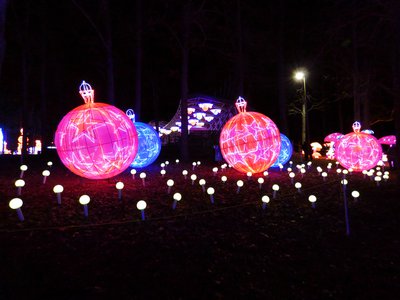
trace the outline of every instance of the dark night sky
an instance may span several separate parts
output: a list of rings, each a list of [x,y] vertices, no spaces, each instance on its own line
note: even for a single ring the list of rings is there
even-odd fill
[[[241,8],[244,60],[244,96],[254,109],[269,116],[279,125],[278,92],[278,52],[282,52],[284,59],[284,87],[288,103],[296,98],[296,90],[302,86],[292,80],[292,71],[299,66],[308,69],[307,90],[315,100],[326,100],[325,111],[310,113],[311,136],[322,139],[325,134],[340,130],[339,113],[343,118],[344,132],[349,132],[353,121],[352,102],[352,75],[353,59],[352,52],[351,17],[357,16],[357,27],[359,41],[360,65],[371,72],[371,81],[379,79],[369,90],[371,101],[371,111],[382,113],[374,105],[379,102],[380,107],[391,107],[391,101],[386,91],[377,86],[390,86],[390,56],[380,57],[384,53],[390,53],[390,35],[382,24],[377,1],[356,1],[359,5],[355,11],[347,1],[325,1],[319,0],[285,1],[284,8],[280,10],[279,1],[265,1],[264,5],[256,1],[242,1]],[[71,109],[83,103],[78,93],[79,84],[83,80],[90,82],[96,91],[97,102],[107,102],[106,51],[96,31],[104,33],[104,15],[101,10],[101,1],[75,0],[93,21],[94,27],[71,0],[49,1],[10,1],[7,13],[6,36],[7,46],[0,82],[0,99],[2,106],[0,125],[6,128],[18,127],[23,93],[22,54],[26,50],[29,101],[26,110],[29,127],[33,134],[39,132],[36,125],[40,118],[40,86],[45,83],[47,110],[46,130],[52,135],[60,119]],[[178,106],[180,95],[180,51],[175,35],[179,36],[182,1],[143,0],[143,64],[142,121],[147,122],[157,117],[155,106],[159,107],[159,119],[167,121],[172,117]],[[222,1],[192,1],[198,13],[194,19],[191,43],[190,62],[189,93],[199,93],[219,97],[233,102],[237,97],[235,78],[236,5],[239,1],[226,0]],[[112,24],[112,34],[115,82],[115,105],[121,109],[134,108],[135,84],[135,1],[109,1],[109,11]],[[289,116],[290,134],[298,136],[299,116]],[[283,22],[284,30],[282,48],[279,47],[279,22]],[[377,126],[378,134],[393,134]],[[389,123],[385,128],[390,131],[392,127]],[[41,68],[45,70],[42,78]]]

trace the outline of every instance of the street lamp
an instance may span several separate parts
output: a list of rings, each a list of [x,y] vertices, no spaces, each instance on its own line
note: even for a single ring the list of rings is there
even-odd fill
[[[294,75],[295,80],[298,81],[303,81],[303,89],[304,93],[303,97],[304,97],[302,105],[302,113],[301,111],[302,117],[302,145],[306,142],[307,136],[307,102],[306,83],[306,75],[304,71],[296,71]]]

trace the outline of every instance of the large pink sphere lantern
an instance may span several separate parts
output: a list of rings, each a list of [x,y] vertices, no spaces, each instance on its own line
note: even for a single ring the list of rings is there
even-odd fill
[[[336,158],[342,166],[348,169],[352,169],[354,171],[359,172],[370,169],[376,166],[379,161],[382,157],[382,149],[377,139],[373,136],[364,132],[360,132],[361,126],[360,122],[353,122],[353,132],[345,135],[338,141],[336,148]]]
[[[126,115],[120,110],[114,106],[103,103],[94,103],[94,91],[89,84],[83,81],[80,87],[80,93],[86,103],[69,112],[61,121],[58,126],[55,136],[55,143],[58,155],[65,166],[74,173],[80,176],[91,179],[101,179],[110,178],[117,175],[125,170],[132,162],[136,155],[138,147],[138,139],[136,130],[134,125]]]
[[[280,133],[274,122],[266,116],[260,113],[246,111],[247,102],[240,96],[236,102],[236,107],[239,113],[226,122],[222,130],[220,136],[220,147],[222,155],[227,162],[238,171],[245,173],[249,172],[254,173],[259,173],[264,171],[270,167],[277,159],[280,152],[281,142]]]

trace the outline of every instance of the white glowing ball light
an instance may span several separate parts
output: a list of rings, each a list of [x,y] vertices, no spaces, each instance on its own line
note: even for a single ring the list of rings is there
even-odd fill
[[[247,172],[246,175],[247,175],[247,179],[250,180],[252,176],[252,172]]]
[[[84,216],[87,217],[88,217],[88,204],[90,201],[90,197],[87,195],[82,195],[81,197],[80,195],[79,202],[82,206],[83,205],[84,212]]]
[[[25,181],[23,179],[19,179],[15,181],[15,185],[17,188],[17,195],[20,196],[21,194],[22,187],[26,186],[25,185]]]
[[[192,185],[193,185],[197,178],[197,175],[196,174],[192,174],[190,177],[192,181]]]
[[[360,195],[360,193],[358,191],[354,190],[351,194],[355,201],[357,201]]]
[[[312,207],[313,208],[317,207],[316,206],[317,197],[315,195],[311,195],[308,197],[308,201],[311,203]]]
[[[185,181],[187,179],[188,171],[187,170],[183,170],[182,172],[182,176],[183,174]]]
[[[175,193],[173,196],[173,200],[174,200],[173,202],[172,209],[175,209],[177,204],[177,202],[178,202],[182,199],[182,195],[179,193]]]
[[[20,178],[23,178],[24,172],[27,171],[28,168],[27,165],[21,165],[20,168],[21,173],[20,174]]]
[[[145,187],[145,183],[146,173],[145,172],[141,172],[139,176],[142,180],[143,187]]]
[[[49,170],[45,170],[42,172],[43,178],[43,184],[47,183],[46,182],[46,178],[50,175],[50,171]]]
[[[133,179],[135,179],[135,174],[137,173],[136,169],[131,169],[130,174],[131,172],[132,178]]]
[[[223,182],[224,184],[227,180],[227,175],[226,177],[225,175],[221,177],[222,184]]]
[[[242,180],[238,180],[237,183],[237,195],[240,191],[240,188],[243,187],[244,183]]]
[[[53,192],[56,194],[57,198],[57,202],[60,206],[61,204],[61,194],[64,190],[64,189],[62,185],[56,185],[53,188]]]
[[[118,191],[118,199],[121,200],[122,198],[122,190],[124,187],[124,183],[119,181],[119,182],[116,183],[116,188]]]
[[[294,172],[290,172],[289,175],[291,182],[293,185],[293,180],[295,176],[295,173]]]
[[[163,178],[166,173],[166,170],[164,169],[163,168],[160,172],[160,173]]]
[[[48,167],[52,167],[53,163],[52,161],[48,161],[47,164]]]
[[[278,184],[274,184],[272,187],[273,192],[273,196],[274,200],[276,198],[276,194],[279,190],[280,188]]]
[[[301,193],[301,189],[302,185],[300,182],[296,182],[295,185],[296,190],[297,188],[298,193]]]
[[[170,179],[168,181],[167,179],[167,184],[168,188],[167,193],[170,194],[171,189],[174,184],[174,180]]]
[[[264,179],[260,177],[260,178],[257,179],[257,180],[259,184],[259,189],[263,188],[262,187],[263,182],[264,184]]]
[[[202,188],[203,194],[205,191],[205,187],[206,181],[204,179],[200,179],[199,182],[199,184]]]
[[[215,192],[214,188],[213,187],[209,187],[208,189],[207,187],[207,193],[210,197],[210,201],[212,205],[214,202],[214,196],[213,196]]]
[[[322,172],[321,175],[322,176],[324,181],[326,181],[326,178],[328,174],[326,173],[328,172]]]
[[[382,179],[383,178],[379,176],[375,176],[374,179],[376,183],[377,186],[379,186]]]
[[[270,198],[266,195],[264,195],[264,197],[263,195],[261,199],[262,203],[262,209],[264,210],[267,206],[270,201]]]
[[[213,174],[215,177],[218,171],[218,168],[216,167],[215,166],[212,170],[213,172]]]
[[[136,205],[137,209],[141,211],[141,219],[144,220],[145,220],[145,210],[147,206],[147,203],[143,200],[139,200]]]
[[[24,221],[24,217],[21,208],[23,204],[23,201],[19,198],[13,198],[9,203],[9,207],[12,209],[17,211],[17,214],[20,221]]]

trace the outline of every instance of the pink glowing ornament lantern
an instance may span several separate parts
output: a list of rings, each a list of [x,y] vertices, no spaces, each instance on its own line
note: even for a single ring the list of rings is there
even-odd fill
[[[362,125],[358,122],[353,122],[353,132],[345,135],[338,141],[336,148],[336,158],[341,165],[347,169],[351,169],[356,172],[361,172],[372,168],[376,166],[382,156],[382,148],[376,138],[369,134],[360,131]]]
[[[135,157],[138,149],[138,139],[136,130],[134,125],[126,115],[120,110],[114,106],[103,103],[94,103],[94,91],[89,84],[83,81],[79,92],[86,103],[69,112],[60,122],[57,129],[54,140],[59,157],[65,166],[74,173],[80,176],[91,179],[103,179],[110,178],[119,174],[125,170],[131,164]]]
[[[280,152],[281,142],[280,133],[274,122],[266,116],[260,113],[246,111],[247,102],[240,96],[236,102],[236,107],[239,113],[235,116],[228,120],[222,129],[219,142],[222,155],[229,164],[238,171],[245,173],[250,172],[254,174],[262,172],[269,168],[277,159]]]

